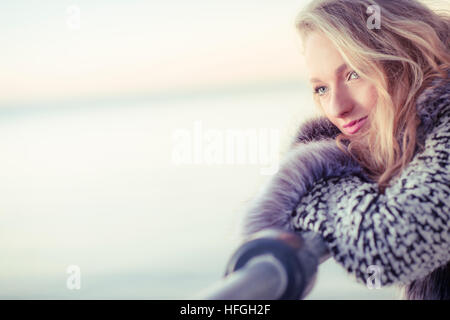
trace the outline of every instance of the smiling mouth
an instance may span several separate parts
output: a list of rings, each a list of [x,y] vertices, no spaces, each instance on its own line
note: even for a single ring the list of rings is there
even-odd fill
[[[365,119],[366,118],[368,117],[366,115],[365,117],[358,119],[360,120],[355,120],[343,126],[343,128],[348,128],[353,126],[357,123]]]
[[[367,116],[355,121],[354,121],[348,124],[343,127],[348,134],[353,134],[355,133],[361,128],[368,116]]]

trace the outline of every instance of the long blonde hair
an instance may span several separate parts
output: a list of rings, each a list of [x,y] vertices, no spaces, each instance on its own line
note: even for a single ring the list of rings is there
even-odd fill
[[[450,30],[450,15],[445,11],[432,10],[417,0],[314,0],[296,16],[296,28],[304,40],[310,32],[320,31],[331,40],[348,65],[360,75],[372,81],[378,93],[377,104],[369,116],[370,128],[351,137],[341,132],[336,139],[339,148],[348,153],[365,169],[369,177],[376,181],[381,193],[388,186],[390,181],[399,174],[414,156],[417,141],[416,133],[420,120],[416,110],[416,101],[421,92],[428,87],[434,77],[445,78],[450,62],[449,36]],[[367,22],[369,17],[368,6],[377,5],[380,10],[380,28],[369,28]],[[343,147],[342,140],[349,141],[347,149]]]

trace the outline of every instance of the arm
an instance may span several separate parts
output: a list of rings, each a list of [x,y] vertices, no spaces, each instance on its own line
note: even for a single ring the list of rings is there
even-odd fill
[[[281,164],[279,170],[269,181],[263,188],[258,196],[251,202],[246,214],[244,221],[244,235],[248,235],[263,229],[273,227],[288,228],[293,214],[301,198],[312,188],[316,181],[322,178],[345,176],[350,174],[363,177],[364,175],[360,166],[338,148],[334,140],[326,140],[312,141],[306,144],[301,143],[293,147],[288,153]]]
[[[435,126],[426,138],[424,150],[414,158],[392,185],[385,190],[385,194],[378,194],[376,184],[367,182],[356,176],[347,176],[339,178],[321,179],[306,196],[302,198],[292,220],[294,230],[310,230],[320,233],[327,243],[334,258],[360,281],[365,283],[372,274],[366,272],[369,265],[377,265],[382,269],[380,281],[382,285],[397,283],[407,284],[414,280],[425,276],[450,260],[450,172],[449,168],[450,138],[450,108],[446,107],[440,116]]]

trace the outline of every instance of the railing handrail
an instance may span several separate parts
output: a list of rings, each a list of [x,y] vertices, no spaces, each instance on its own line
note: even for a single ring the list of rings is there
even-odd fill
[[[266,300],[289,299],[303,299],[311,290],[315,282],[318,266],[331,256],[329,251],[321,236],[313,232],[297,233],[285,230],[269,229],[255,234],[241,245],[233,254],[226,269],[225,277],[213,285],[196,295],[195,299],[216,300]]]

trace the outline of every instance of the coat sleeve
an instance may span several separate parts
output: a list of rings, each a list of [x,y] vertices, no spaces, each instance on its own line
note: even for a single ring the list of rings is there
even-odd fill
[[[266,228],[276,228],[289,229],[292,216],[301,198],[309,192],[318,179],[351,175],[365,177],[364,173],[359,165],[337,147],[335,140],[320,140],[307,143],[301,143],[292,148],[286,155],[279,167],[278,171],[262,188],[259,193],[250,203],[246,209],[243,225],[242,235],[246,236]]]
[[[423,277],[450,260],[450,172],[449,168],[450,132],[450,111],[448,106],[441,114],[431,132],[427,135],[423,151],[417,154],[396,180],[386,189],[384,194],[380,194],[375,183],[365,181],[355,175],[319,179],[310,192],[301,199],[291,220],[293,230],[301,231],[312,231],[320,233],[328,245],[334,259],[346,269],[359,282],[366,283],[373,280],[373,270],[379,270],[380,285],[387,285],[397,283],[408,284],[412,281]]]

